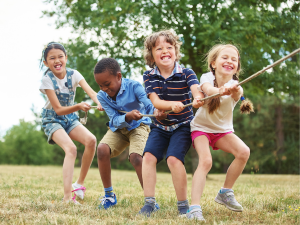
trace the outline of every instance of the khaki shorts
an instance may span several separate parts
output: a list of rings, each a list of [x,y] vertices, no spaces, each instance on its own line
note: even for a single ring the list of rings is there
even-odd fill
[[[114,132],[113,132],[109,129],[100,142],[101,143],[103,144],[107,144],[110,148],[111,152],[111,158],[115,157],[119,155],[129,146],[129,157],[131,153],[136,153],[142,156],[143,156],[143,152],[149,135],[150,130],[149,126],[142,123],[141,122],[140,126],[132,130],[128,131],[127,128],[118,129]]]

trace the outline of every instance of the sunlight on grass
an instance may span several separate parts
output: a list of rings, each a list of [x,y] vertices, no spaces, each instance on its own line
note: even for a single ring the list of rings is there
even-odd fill
[[[84,201],[78,200],[83,206],[76,206],[69,204],[63,204],[61,200],[63,196],[62,173],[62,167],[46,166],[42,167],[34,166],[0,166],[0,187],[1,191],[0,204],[0,224],[7,224],[173,224],[197,224],[197,222],[177,217],[176,197],[170,173],[157,173],[156,199],[162,209],[149,218],[136,215],[143,204],[143,192],[140,186],[135,172],[112,170],[113,187],[118,199],[118,204],[110,210],[98,210],[99,199],[104,193],[98,170],[94,168],[90,170],[86,179],[85,185],[87,189]],[[234,188],[236,198],[244,208],[244,212],[240,213],[230,211],[225,207],[214,202],[217,192],[224,182],[225,174],[209,174],[201,203],[206,224],[300,224],[299,175],[241,175]],[[192,176],[188,174],[188,195],[190,201],[190,196]],[[75,168],[75,178],[79,173],[79,168]]]

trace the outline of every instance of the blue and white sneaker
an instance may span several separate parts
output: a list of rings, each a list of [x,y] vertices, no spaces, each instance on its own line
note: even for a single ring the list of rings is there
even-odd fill
[[[104,209],[106,210],[111,207],[117,204],[117,199],[115,193],[114,196],[111,197],[103,196],[100,198],[101,203],[100,204],[98,207],[100,209]]]
[[[156,201],[155,206],[153,212],[155,212],[159,210],[160,208],[157,202]]]
[[[144,216],[150,217],[151,214],[159,210],[160,208],[157,202],[156,201],[153,209],[152,206],[147,204],[145,204],[139,212],[139,214],[146,215]]]

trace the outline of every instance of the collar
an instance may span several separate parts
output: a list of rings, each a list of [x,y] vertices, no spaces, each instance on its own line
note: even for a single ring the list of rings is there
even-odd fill
[[[126,89],[126,83],[124,78],[122,78],[121,82],[121,86],[119,91],[117,95],[117,96],[121,94],[123,94],[123,93]],[[105,92],[104,92],[106,96],[108,99],[113,99]]]
[[[182,74],[183,72],[183,67],[177,62],[175,62],[175,65],[173,70],[170,76],[170,77],[177,74]],[[161,76],[160,72],[158,67],[156,66],[155,68],[151,70],[149,74],[152,75],[156,75]]]

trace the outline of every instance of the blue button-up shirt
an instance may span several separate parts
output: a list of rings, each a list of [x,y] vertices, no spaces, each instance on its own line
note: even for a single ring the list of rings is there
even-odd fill
[[[128,123],[125,120],[125,114],[118,111],[118,110],[125,111],[129,112],[133,110],[137,110],[143,114],[154,114],[154,108],[151,102],[147,97],[144,87],[138,82],[130,79],[122,78],[121,86],[119,91],[116,97],[116,102],[105,92],[100,90],[97,95],[99,101],[104,109],[110,120],[108,125],[113,132],[119,129],[126,127],[129,131],[138,127],[142,123],[149,125],[151,124],[151,119],[148,117],[144,117],[138,121],[134,120]]]

